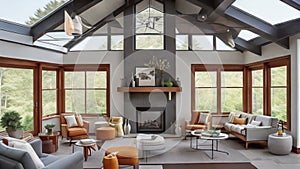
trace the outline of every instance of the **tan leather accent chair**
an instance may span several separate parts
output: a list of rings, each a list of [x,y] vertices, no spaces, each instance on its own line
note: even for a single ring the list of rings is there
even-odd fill
[[[72,140],[78,140],[88,138],[89,126],[89,122],[84,120],[82,121],[83,123],[84,124],[80,125],[79,118],[77,114],[73,113],[64,113],[60,115],[61,130],[62,138],[62,139],[65,138],[68,140],[70,140],[70,146],[72,142]],[[70,115],[74,115],[76,119],[78,126],[69,127],[65,118],[65,116],[72,116]]]
[[[191,116],[191,120],[186,120],[185,123],[185,127],[186,133],[192,131],[192,130],[196,130],[201,129],[206,130],[211,128],[211,114],[207,111],[192,111]],[[206,117],[205,120],[199,118],[204,118],[202,117]]]

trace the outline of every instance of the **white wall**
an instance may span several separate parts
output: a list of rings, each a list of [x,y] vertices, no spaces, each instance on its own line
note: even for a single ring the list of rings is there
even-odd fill
[[[124,106],[124,93],[120,92],[117,92],[117,87],[120,87],[121,83],[120,79],[124,77],[124,68],[123,55],[123,51],[96,51],[94,52],[91,51],[87,52],[70,52],[64,56],[63,64],[110,64],[110,93],[111,91],[110,98],[110,112],[112,116],[118,116],[118,114],[122,114],[123,116]]]
[[[182,126],[184,126],[184,120],[191,120],[191,64],[244,64],[244,58],[243,53],[235,51],[236,52],[227,51],[229,52],[203,51],[176,51],[176,77],[180,77],[179,78],[181,82],[182,90],[183,91],[176,94],[176,115],[178,123],[181,123]]]
[[[62,53],[54,52],[52,51],[39,48],[15,43],[6,41],[1,41],[0,39],[0,57],[12,58],[19,59],[44,62],[62,64],[63,62],[63,55]]]
[[[285,56],[290,54],[290,50],[288,49],[286,49],[274,43],[271,43],[271,44],[263,46],[262,49],[262,55],[260,56],[250,52],[244,52],[245,62],[245,64],[261,61],[265,60],[282,56]]]

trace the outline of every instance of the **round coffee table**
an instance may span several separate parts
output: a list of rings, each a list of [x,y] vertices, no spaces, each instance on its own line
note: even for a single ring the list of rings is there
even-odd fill
[[[91,149],[95,151],[96,151],[96,142],[87,144],[84,144],[79,141],[74,144],[74,145],[79,147],[83,147],[83,152],[85,159],[86,162],[88,158],[88,155],[91,155]],[[74,151],[74,146],[73,148],[73,153]]]
[[[227,154],[228,156],[229,154],[229,153],[225,151],[219,150],[219,140],[223,140],[228,138],[228,134],[222,133],[221,133],[217,136],[205,136],[201,134],[203,133],[196,130],[191,132],[192,135],[196,136],[196,147],[192,149],[207,151],[211,151],[212,156],[211,157],[213,160],[214,156],[214,152],[218,152]],[[209,146],[209,145],[212,147],[209,149],[205,149],[199,148],[197,147],[203,146],[198,144],[198,139],[206,140],[210,140],[211,142],[212,143],[208,145],[202,145],[205,146]]]

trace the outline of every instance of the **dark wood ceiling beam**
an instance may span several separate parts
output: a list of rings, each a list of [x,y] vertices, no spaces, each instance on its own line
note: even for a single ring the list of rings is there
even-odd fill
[[[299,10],[300,10],[300,6],[299,3],[300,5],[300,0],[280,0],[283,2],[293,7],[294,8],[298,9]]]
[[[8,21],[0,20],[0,30],[6,31],[9,32],[17,33],[19,34],[26,35],[30,36],[31,34],[30,35],[31,28],[28,26],[18,24],[14,23]]]
[[[271,43],[271,41],[265,38],[261,37],[256,37],[258,38],[255,38],[249,41],[249,43],[253,44],[254,45],[260,46],[265,45],[269,43]]]
[[[226,9],[230,7],[231,5],[235,0],[211,0],[207,1],[191,0],[187,0],[190,2],[202,8],[206,9],[207,13],[207,20],[209,21],[213,21],[215,20],[226,11]]]
[[[226,16],[230,17],[232,19],[236,22],[247,27],[252,31],[271,41],[276,43],[281,46],[287,49],[289,48],[289,43],[286,42],[286,40],[281,40],[286,38],[282,36],[281,37],[279,32],[281,31],[278,27],[271,25],[261,20],[256,18],[249,14],[234,7],[229,7],[225,12]]]
[[[74,13],[79,14],[98,3],[102,1],[103,0],[74,0],[65,4],[34,25],[33,26],[31,30],[31,36],[32,34],[34,40],[36,40],[44,34],[50,31],[51,31],[60,25],[64,22],[64,12],[65,10],[71,13],[72,12],[76,12]]]
[[[300,32],[300,18],[298,19],[297,19],[290,21],[286,22],[276,25],[278,29],[279,30],[278,35],[280,39],[286,38],[290,36],[294,35]]]
[[[246,50],[258,55],[261,55],[262,51],[261,53],[261,47],[256,45],[254,45],[245,40],[241,38],[237,37],[238,38],[234,39],[235,45],[236,43],[236,48],[241,50],[244,51]]]
[[[253,16],[234,7],[229,7],[225,12],[225,14],[235,21],[242,25],[243,25],[246,27],[252,28],[253,32],[258,33],[258,34],[263,36],[268,39],[273,40],[277,40],[277,34],[278,32],[276,28],[275,28],[271,25],[265,22],[253,17]]]
[[[75,38],[68,43],[63,47],[65,47],[69,49],[73,47],[74,46],[79,43],[87,37],[92,35],[93,33],[106,24],[110,22],[109,19],[112,16],[110,15],[116,16],[123,12],[126,8],[130,7],[137,4],[138,3],[142,1],[143,0],[129,0],[122,6],[106,16],[106,17],[101,20],[94,25],[93,26],[92,28],[86,31],[80,36]]]

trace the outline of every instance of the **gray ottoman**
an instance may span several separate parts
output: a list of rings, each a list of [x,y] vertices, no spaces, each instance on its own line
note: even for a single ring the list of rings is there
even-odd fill
[[[270,134],[268,137],[268,148],[270,153],[278,155],[285,155],[290,153],[292,149],[292,136],[284,133],[284,135],[280,136],[277,135],[277,133],[275,134]]]

